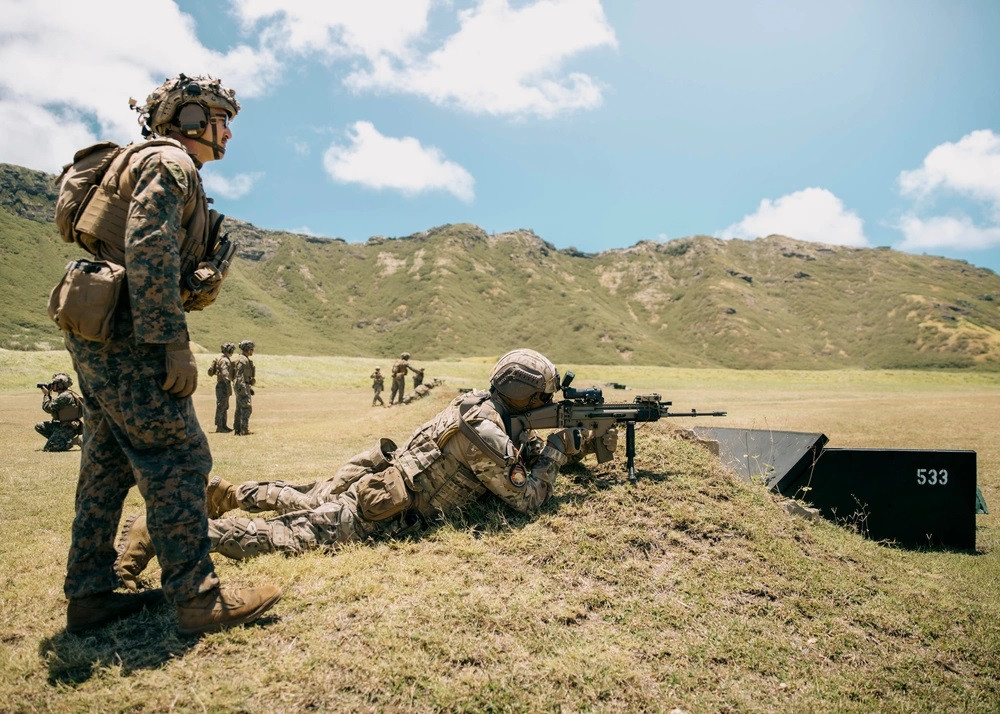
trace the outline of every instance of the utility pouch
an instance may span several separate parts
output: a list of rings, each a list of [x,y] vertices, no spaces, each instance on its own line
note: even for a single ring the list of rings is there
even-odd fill
[[[369,521],[376,522],[392,518],[410,507],[412,503],[412,498],[406,487],[402,476],[394,466],[380,472],[368,474],[358,481],[357,489],[358,505],[362,516]]]
[[[90,341],[106,342],[111,338],[113,319],[125,281],[125,267],[109,261],[93,261],[81,259],[69,263],[63,277],[50,293],[48,314],[60,329]]]
[[[200,311],[214,303],[221,291],[224,275],[211,262],[203,261],[193,273],[185,280],[181,290],[184,311]]]

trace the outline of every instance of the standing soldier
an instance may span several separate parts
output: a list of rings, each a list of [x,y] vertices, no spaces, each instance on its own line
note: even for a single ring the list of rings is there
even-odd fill
[[[47,439],[42,451],[68,451],[74,445],[82,445],[79,436],[82,432],[82,399],[71,390],[72,378],[67,373],[56,373],[49,384],[38,384],[37,387],[43,390],[42,409],[53,417],[51,421],[45,421],[35,425],[35,430]]]
[[[398,403],[402,405],[405,391],[405,378],[408,370],[412,370],[408,362],[410,355],[408,352],[403,352],[399,360],[394,363],[391,369],[392,386],[389,405],[391,406],[395,401],[398,394]]]
[[[233,393],[232,383],[234,376],[234,370],[231,358],[236,346],[230,341],[221,345],[221,355],[214,359],[208,371],[208,376],[216,376],[217,380],[215,391],[217,404],[216,403],[215,424],[217,433],[227,433],[232,431],[227,425],[227,417],[230,397]]]
[[[248,423],[252,410],[252,397],[254,393],[253,386],[255,382],[255,367],[251,358],[254,352],[255,344],[250,340],[243,340],[239,345],[242,354],[233,360],[234,385],[236,396],[236,404],[234,420],[234,434],[239,435],[249,435]]]
[[[376,406],[376,403],[385,406],[384,400],[382,399],[381,394],[384,388],[384,378],[380,370],[380,367],[376,367],[371,376],[374,394],[372,406]]]
[[[202,290],[209,280],[218,289],[227,268],[219,253],[226,241],[217,237],[221,215],[209,210],[198,168],[205,162],[222,158],[232,134],[228,125],[240,108],[234,92],[209,76],[188,77],[182,74],[161,84],[137,109],[144,137],[156,137],[130,146],[114,156],[97,190],[72,220],[59,225],[65,241],[77,241],[97,259],[76,261],[81,277],[68,271],[63,280],[84,280],[103,270],[127,274],[120,301],[109,303],[106,321],[90,298],[68,291],[58,309],[90,317],[90,325],[61,323],[78,376],[85,412],[83,445],[64,590],[68,599],[67,632],[80,632],[112,622],[166,599],[175,605],[181,634],[210,632],[257,619],[278,601],[281,591],[273,586],[237,589],[221,587],[209,554],[206,511],[206,480],[213,463],[206,436],[199,425],[191,396],[197,385],[197,365],[190,348],[185,311],[208,306],[217,292],[207,296]],[[128,594],[117,593],[115,537],[126,493],[134,483],[144,498],[150,539],[161,566],[162,589]],[[59,203],[71,199],[78,167],[74,166],[60,187]],[[85,338],[83,329],[95,323],[110,326],[102,342]],[[76,163],[88,154],[82,151],[73,158]]]

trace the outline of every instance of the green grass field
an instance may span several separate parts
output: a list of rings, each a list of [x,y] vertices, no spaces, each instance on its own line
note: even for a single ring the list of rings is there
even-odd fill
[[[622,381],[633,392],[658,392],[678,408],[728,409],[730,417],[705,424],[824,432],[831,446],[976,449],[979,484],[994,513],[977,517],[977,552],[917,551],[872,542],[826,521],[811,522],[784,514],[771,493],[730,476],[709,453],[657,423],[638,430],[640,482],[625,483],[621,462],[568,470],[559,478],[558,497],[533,518],[493,505],[479,507],[415,540],[351,546],[335,553],[288,558],[272,555],[239,564],[215,556],[221,578],[232,585],[276,582],[286,596],[262,623],[200,638],[179,638],[169,608],[144,613],[84,637],[65,634],[62,584],[79,453],[46,454],[31,426],[44,417],[35,383],[71,366],[64,352],[0,352],[0,510],[4,536],[0,541],[0,712],[179,711],[624,711],[745,712],[997,711],[1000,706],[1000,537],[996,514],[1000,508],[1000,375],[963,372],[757,372],[559,365],[577,372],[576,386]],[[270,479],[304,482],[328,476],[348,457],[384,435],[401,442],[463,387],[484,386],[493,359],[425,363],[428,377],[446,380],[428,397],[401,408],[371,409],[368,374],[385,360],[255,355],[259,378],[250,438],[210,433],[216,473],[231,481]],[[202,424],[211,427],[214,401],[207,376],[194,397]],[[133,491],[125,513],[142,507]],[[198,355],[203,375],[212,355]]]

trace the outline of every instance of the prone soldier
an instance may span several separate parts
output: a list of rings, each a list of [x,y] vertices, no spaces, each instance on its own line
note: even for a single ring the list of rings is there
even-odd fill
[[[403,536],[434,520],[452,515],[489,493],[521,512],[535,512],[552,496],[559,467],[574,453],[596,451],[579,430],[568,428],[552,433],[544,441],[536,434],[525,431],[514,443],[507,426],[511,417],[551,402],[560,382],[557,369],[546,357],[532,350],[518,349],[503,355],[492,370],[489,391],[476,391],[456,397],[444,410],[416,430],[401,450],[385,437],[372,448],[353,456],[331,479],[307,485],[294,485],[281,481],[244,483],[238,486],[213,477],[209,490],[209,500],[220,512],[239,508],[249,512],[278,511],[274,518],[224,517],[208,521],[213,551],[233,559],[244,559],[275,551],[290,555],[370,538]],[[140,528],[121,543],[118,573],[126,587],[137,587],[138,577],[149,559]],[[601,437],[601,448],[615,451],[618,434],[611,429]]]

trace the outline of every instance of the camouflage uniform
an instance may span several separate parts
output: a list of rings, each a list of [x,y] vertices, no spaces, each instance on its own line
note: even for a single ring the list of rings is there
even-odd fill
[[[504,427],[505,406],[487,391],[461,395],[437,416],[417,429],[402,450],[391,460],[365,459],[366,452],[350,460],[331,480],[299,487],[280,482],[246,482],[236,489],[237,506],[252,513],[275,509],[280,515],[271,519],[225,518],[208,521],[213,550],[236,560],[274,551],[295,554],[314,548],[334,546],[370,537],[391,536],[409,530],[416,524],[455,513],[490,492],[520,512],[534,512],[551,496],[559,466],[566,462],[566,455],[532,435],[530,447],[518,450]],[[387,505],[383,497],[395,488],[405,489],[404,500]],[[523,465],[517,454],[533,454],[529,462]],[[474,434],[470,436],[460,424],[462,420]],[[380,508],[391,514],[383,519]],[[402,502],[402,509],[391,513]]]
[[[414,389],[418,388],[422,385],[424,377],[424,371],[423,367],[418,369],[414,369],[413,385]]]
[[[372,385],[374,394],[372,404],[373,408],[377,404],[385,405],[384,401],[381,396],[381,394],[384,389],[384,377],[379,369],[378,368],[369,376],[373,380]]]
[[[70,600],[109,591],[119,585],[113,566],[116,556],[114,541],[125,495],[134,482],[145,499],[150,534],[162,569],[161,581],[167,598],[181,602],[219,586],[210,557],[206,527],[205,484],[212,462],[207,440],[200,426],[190,397],[178,398],[163,390],[167,345],[188,340],[181,286],[180,240],[207,239],[207,203],[196,163],[179,141],[135,151],[122,174],[122,195],[131,199],[125,231],[124,256],[116,256],[127,269],[127,291],[115,315],[112,337],[108,343],[90,342],[67,332],[66,345],[73,359],[84,404],[84,435],[74,521],[64,590]]]
[[[223,351],[221,355],[214,359],[208,371],[209,376],[215,376],[217,380],[215,389],[216,399],[215,425],[218,432],[229,432],[230,430],[227,426],[227,417],[230,398],[233,393],[232,383],[234,378],[234,367],[230,357],[232,350],[228,352]]]
[[[82,402],[81,397],[69,389],[57,393],[47,392],[43,395],[42,409],[55,417],[50,421],[45,421],[35,425],[35,431],[47,439],[42,451],[59,452],[70,450],[76,438],[82,431]]]
[[[409,369],[413,369],[408,364],[409,355],[405,352],[402,357],[392,365],[391,372],[392,383],[389,406],[395,402],[398,394],[398,403],[403,403],[405,388],[405,377]]]
[[[255,382],[255,366],[252,360],[245,354],[241,354],[233,360],[234,387],[236,396],[236,405],[234,419],[234,430],[237,435],[249,435],[248,424],[252,411],[252,397],[254,393],[253,386]]]

